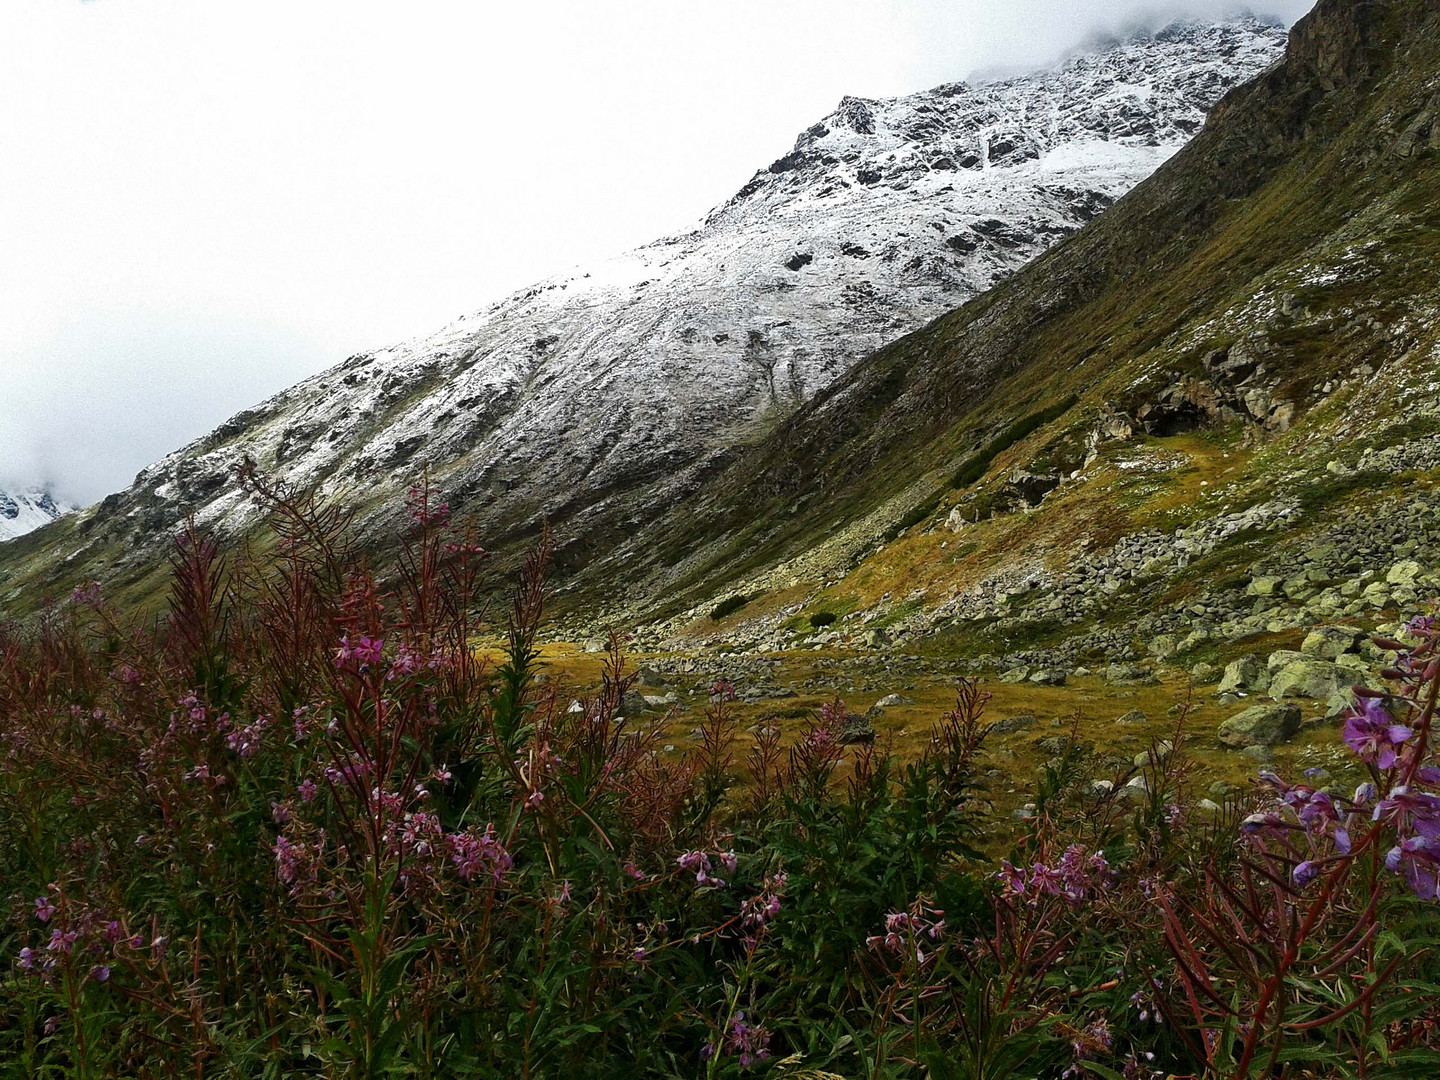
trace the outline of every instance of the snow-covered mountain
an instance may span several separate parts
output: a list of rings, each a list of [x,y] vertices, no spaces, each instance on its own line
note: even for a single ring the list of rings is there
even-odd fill
[[[0,489],[0,542],[19,537],[74,511],[77,507],[56,499],[49,491],[41,489],[14,492]]]
[[[492,541],[519,536],[546,515],[557,534],[562,564],[582,562],[696,489],[736,444],[759,436],[873,350],[973,298],[1095,217],[1156,169],[1203,125],[1206,113],[1226,92],[1281,57],[1285,30],[1247,17],[1221,23],[1183,24],[1073,57],[1051,70],[997,81],[952,84],[894,100],[847,99],[693,230],[536,285],[419,339],[358,355],[233,418],[217,431],[143,471],[127,493],[105,500],[85,535],[126,538],[108,551],[139,560],[147,544],[193,509],[201,521],[238,529],[254,511],[233,480],[241,458],[356,505],[373,527],[397,511],[398,497],[427,467],[458,508],[476,512]]]

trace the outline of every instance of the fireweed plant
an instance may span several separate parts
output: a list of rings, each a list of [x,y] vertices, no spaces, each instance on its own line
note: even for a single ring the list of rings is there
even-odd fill
[[[547,545],[522,567],[495,661],[475,643],[493,630],[480,597],[493,589],[484,550],[426,483],[414,489],[396,564],[379,574],[361,559],[345,515],[246,467],[241,479],[270,522],[270,547],[227,552],[193,526],[175,539],[169,611],[149,622],[119,612],[96,587],[81,589],[28,627],[0,626],[0,1077],[659,1077],[1072,1078],[1434,1076],[1440,1041],[1430,945],[1440,867],[1440,768],[1430,748],[1437,689],[1435,626],[1422,619],[1396,642],[1388,691],[1363,690],[1342,731],[1358,773],[1343,790],[1262,776],[1253,795],[1208,814],[1191,806],[1184,717],[1138,768],[1104,778],[1077,737],[1041,771],[1035,812],[1019,823],[995,819],[984,796],[986,693],[965,679],[919,758],[902,762],[874,743],[846,743],[850,713],[835,700],[795,732],[767,720],[742,735],[731,685],[717,684],[687,752],[664,753],[658,727],[623,715],[635,679],[614,636],[598,692],[580,697],[538,670]]]

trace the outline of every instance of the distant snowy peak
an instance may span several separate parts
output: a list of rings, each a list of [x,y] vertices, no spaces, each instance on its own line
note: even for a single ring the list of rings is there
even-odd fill
[[[76,507],[54,498],[51,493],[43,489],[25,491],[16,493],[0,489],[0,542],[17,538],[74,511]]]
[[[1287,36],[1282,26],[1245,17],[1226,23],[1176,23],[1159,32],[1071,57],[1056,69],[991,81],[946,84],[929,91],[893,99],[844,98],[833,114],[801,133],[792,151],[761,171],[736,196],[709,217],[712,223],[759,194],[781,204],[802,198],[843,200],[853,188],[904,191],[927,181],[934,186],[973,184],[985,171],[1035,162],[1065,172],[1077,162],[1072,147],[1103,143],[1111,156],[1124,157],[1123,150],[1177,149],[1200,129],[1210,107],[1243,76],[1253,75],[1276,60]]]

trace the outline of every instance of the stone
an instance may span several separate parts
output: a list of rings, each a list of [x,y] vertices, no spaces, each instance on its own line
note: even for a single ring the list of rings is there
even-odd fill
[[[587,639],[583,644],[583,648],[586,653],[602,653],[607,651],[608,645],[604,639],[596,638]]]
[[[1190,676],[1196,684],[1206,684],[1215,681],[1216,669],[1210,664],[1202,661],[1193,665],[1190,670]]]
[[[1063,686],[1067,679],[1067,674],[1064,670],[1053,668],[1042,668],[1032,673],[1029,677],[1029,681],[1038,685],[1049,686]]]
[[[1153,684],[1156,680],[1153,674],[1147,669],[1135,663],[1115,662],[1108,666],[1106,677],[1107,683],[1120,686]]]
[[[1114,782],[1107,779],[1099,779],[1093,781],[1089,787],[1089,794],[1095,798],[1102,798],[1113,793],[1115,787]]]
[[[1256,656],[1250,654],[1227,664],[1217,690],[1217,694],[1233,694],[1238,692],[1253,693],[1263,693],[1268,687],[1270,679],[1269,673]]]
[[[1288,664],[1273,676],[1268,691],[1269,696],[1276,701],[1296,697],[1324,701],[1341,688],[1344,682],[1340,669],[1332,662],[1309,659],[1304,661]]]
[[[652,708],[644,696],[637,691],[631,690],[624,695],[620,708],[621,714],[628,717],[637,715],[651,710]]]
[[[1300,708],[1292,704],[1274,703],[1253,706],[1230,718],[1220,725],[1217,734],[1221,743],[1227,746],[1240,748],[1255,745],[1269,746],[1277,744],[1291,738],[1299,729],[1303,718]]]
[[[1246,595],[1267,598],[1275,596],[1279,591],[1284,579],[1279,576],[1254,576],[1246,589]]]
[[[1165,634],[1157,637],[1150,643],[1149,652],[1159,660],[1166,660],[1173,656],[1177,650],[1176,638],[1172,635]]]
[[[1392,565],[1387,572],[1385,580],[1388,584],[1397,586],[1414,587],[1417,578],[1423,573],[1423,569],[1419,563],[1413,560],[1405,560]]]
[[[1221,780],[1210,784],[1208,790],[1208,795],[1213,799],[1223,801],[1231,796],[1234,792],[1232,785],[1225,781]]]
[[[1169,740],[1161,740],[1151,749],[1135,755],[1133,759],[1134,767],[1142,769],[1157,764],[1163,764],[1173,752],[1174,744]]]
[[[1022,683],[1028,679],[1030,674],[1030,669],[1025,666],[1021,666],[1008,670],[999,676],[1000,683],[1013,684]]]
[[[868,718],[857,714],[848,714],[837,726],[835,736],[840,745],[849,745],[859,743],[869,743],[874,741],[876,737],[876,730]]]
[[[1134,709],[1119,717],[1116,721],[1117,724],[1136,725],[1144,725],[1149,723],[1149,719],[1144,712],[1138,709]]]
[[[1375,608],[1384,608],[1391,602],[1391,586],[1384,582],[1376,581],[1366,586],[1362,594],[1363,601],[1368,605]]]
[[[1307,661],[1311,659],[1307,654],[1294,650],[1277,650],[1270,654],[1267,660],[1267,670],[1272,676],[1285,667],[1294,663]]]
[[[1304,640],[1301,647],[1301,652],[1325,660],[1334,661],[1341,655],[1354,652],[1364,636],[1362,631],[1353,627],[1338,625],[1320,627],[1312,631]]]
[[[656,709],[664,709],[670,706],[678,704],[680,700],[678,694],[671,692],[664,695],[642,695],[645,704]]]
[[[913,700],[898,693],[893,693],[883,697],[877,701],[873,707],[879,709],[883,709],[892,708],[914,704]]]
[[[874,628],[865,632],[861,637],[861,641],[864,646],[870,648],[884,648],[891,644],[891,637],[884,629]]]
[[[1240,751],[1242,755],[1251,759],[1260,764],[1267,764],[1273,761],[1273,755],[1268,747],[1258,744],[1245,747]]]
[[[1034,727],[1038,722],[1035,716],[1030,714],[1021,714],[1002,719],[991,725],[990,731],[998,735],[1006,735]]]

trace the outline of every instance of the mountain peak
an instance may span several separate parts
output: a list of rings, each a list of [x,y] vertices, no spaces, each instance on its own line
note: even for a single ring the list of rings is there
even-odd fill
[[[42,487],[16,491],[0,490],[0,542],[19,537],[76,510],[75,506],[56,498],[50,490]]]
[[[1285,35],[1274,27],[1240,21],[1123,43],[1039,73],[989,82],[958,82],[894,99],[847,97],[694,230],[538,283],[425,337],[359,355],[235,417],[215,432],[142,472],[131,490],[107,500],[79,529],[97,555],[139,569],[153,558],[155,543],[192,511],[201,523],[240,532],[256,511],[235,484],[236,465],[248,455],[265,470],[354,505],[369,528],[389,532],[406,489],[427,467],[458,509],[474,510],[493,547],[522,546],[547,520],[558,542],[557,565],[563,574],[607,553],[642,521],[692,496],[727,456],[766,433],[873,351],[989,289],[1089,222],[1147,177],[1202,127],[1208,108],[1280,55]]]

